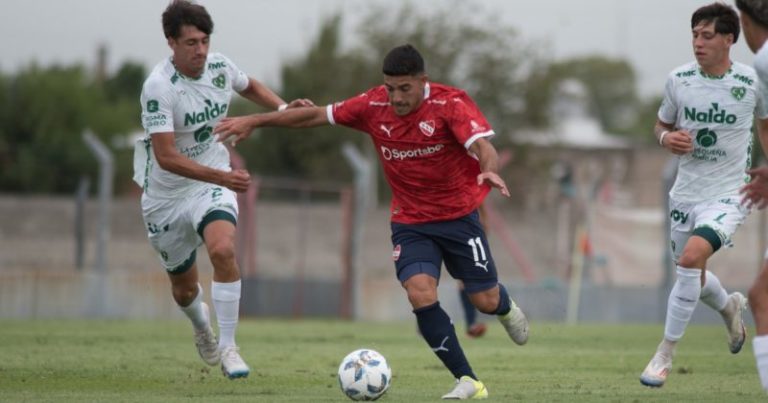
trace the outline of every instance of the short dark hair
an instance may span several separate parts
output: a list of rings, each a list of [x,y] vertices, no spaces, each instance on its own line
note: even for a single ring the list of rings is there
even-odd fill
[[[693,14],[691,20],[691,29],[703,22],[709,23],[714,22],[715,28],[715,32],[724,35],[733,34],[733,43],[737,43],[740,32],[740,27],[738,15],[734,9],[730,6],[720,2],[716,2],[697,9]]]
[[[758,24],[768,29],[768,2],[761,0],[736,0],[736,4],[737,8],[747,15]]]
[[[162,15],[162,20],[163,30],[166,38],[178,38],[181,34],[181,29],[183,25],[191,25],[208,35],[212,34],[214,24],[207,10],[202,6],[187,0],[173,0],[168,6]]]
[[[418,75],[425,72],[424,61],[420,53],[411,44],[407,44],[396,47],[388,52],[383,61],[383,66],[382,70],[385,75],[392,76]]]

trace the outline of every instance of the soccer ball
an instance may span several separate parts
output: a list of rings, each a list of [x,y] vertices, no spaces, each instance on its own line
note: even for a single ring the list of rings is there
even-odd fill
[[[379,353],[371,349],[358,349],[348,354],[342,361],[338,370],[338,378],[341,389],[343,393],[353,400],[360,401],[365,401],[376,400],[384,394],[390,385],[391,381],[391,370],[384,357]]]

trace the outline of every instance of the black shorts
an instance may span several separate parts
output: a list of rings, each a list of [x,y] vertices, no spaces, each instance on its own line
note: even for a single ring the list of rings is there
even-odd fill
[[[467,293],[474,293],[490,289],[498,283],[497,271],[490,250],[484,230],[479,220],[479,215],[476,210],[467,215],[454,220],[419,224],[411,224],[391,223],[393,251],[397,277],[402,282],[419,273],[426,273],[439,280],[441,264],[444,260],[448,272],[453,278],[463,280]]]

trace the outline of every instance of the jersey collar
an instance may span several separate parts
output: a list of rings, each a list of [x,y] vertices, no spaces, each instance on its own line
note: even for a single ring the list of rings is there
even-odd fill
[[[429,82],[426,82],[424,88],[424,100],[428,99],[430,95],[430,87]]]

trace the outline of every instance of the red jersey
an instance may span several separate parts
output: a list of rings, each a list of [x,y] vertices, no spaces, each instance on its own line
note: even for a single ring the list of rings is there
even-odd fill
[[[472,99],[462,90],[435,83],[426,83],[425,96],[421,105],[406,116],[397,116],[390,105],[386,88],[382,85],[355,97],[328,106],[328,118],[331,124],[339,124],[365,132],[372,138],[386,178],[392,190],[391,220],[400,223],[411,224],[450,220],[469,214],[480,205],[491,188],[486,185],[477,186],[477,176],[481,173],[478,160],[467,151],[477,138],[494,136],[493,130]]]

